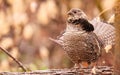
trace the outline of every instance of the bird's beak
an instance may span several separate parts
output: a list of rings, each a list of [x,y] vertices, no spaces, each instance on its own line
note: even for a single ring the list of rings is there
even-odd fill
[[[68,10],[67,16],[68,14],[68,16],[73,15],[70,10],[69,12]]]

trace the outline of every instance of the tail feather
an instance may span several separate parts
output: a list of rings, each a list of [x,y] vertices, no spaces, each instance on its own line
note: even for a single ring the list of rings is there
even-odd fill
[[[109,45],[114,45],[115,43],[114,44],[115,40],[115,29],[112,25],[105,23],[102,22],[95,19],[91,21],[91,24],[93,24],[95,30],[94,31],[96,34],[101,40],[104,46],[105,47]]]

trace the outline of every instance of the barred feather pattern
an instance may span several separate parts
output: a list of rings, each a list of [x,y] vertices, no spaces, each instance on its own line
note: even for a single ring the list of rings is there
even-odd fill
[[[68,18],[67,24],[68,23],[64,33],[63,34],[59,36],[57,40],[51,39],[52,40],[57,43],[61,45],[64,49],[65,52],[68,56],[73,62],[78,64],[83,62],[84,61],[88,63],[89,65],[92,62],[96,62],[98,60],[102,53],[101,52],[106,46],[110,45],[114,45],[115,39],[114,40],[115,36],[115,29],[112,25],[104,23],[96,19],[91,20],[93,21],[88,21],[86,17],[82,11],[78,9],[71,9],[68,13],[69,17]]]
[[[94,29],[94,33],[99,37],[97,38],[101,39],[101,41],[104,47],[106,47],[108,45],[114,45],[115,43],[115,30],[114,26],[111,25],[100,21],[96,19],[92,19],[94,20],[90,21],[92,25],[93,25],[95,30]]]
[[[81,30],[81,28],[75,25],[76,26],[72,25],[68,25],[66,29],[65,33],[63,33],[63,35],[56,41],[62,41],[62,42],[61,44],[65,51],[65,52],[71,60],[75,63],[79,63],[83,61],[85,61],[89,63],[97,61],[101,54],[102,47],[100,41],[97,37],[97,35],[93,32],[88,32]]]

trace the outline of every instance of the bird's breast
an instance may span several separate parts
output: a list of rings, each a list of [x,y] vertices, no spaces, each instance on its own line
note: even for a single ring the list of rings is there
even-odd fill
[[[78,31],[68,31],[70,32],[65,32],[61,38],[60,36],[60,39],[63,43],[63,48],[66,50],[74,50],[72,49],[76,50],[75,49],[77,50],[77,48],[81,47],[85,48],[83,47],[88,46],[83,42],[85,42],[85,38],[87,35],[87,33],[85,33]]]
[[[68,31],[64,33],[62,37],[60,37],[60,40],[63,42],[62,47],[63,47],[65,52],[70,58],[71,59],[77,62],[78,61],[90,61],[97,60],[100,53],[99,50],[100,50],[99,46],[99,42],[97,42],[97,36],[93,33],[92,32],[90,33],[78,31],[69,31],[68,33]]]

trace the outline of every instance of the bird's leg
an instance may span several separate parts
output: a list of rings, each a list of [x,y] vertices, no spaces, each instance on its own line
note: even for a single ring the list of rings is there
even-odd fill
[[[91,62],[90,68],[91,66],[92,68],[91,73],[94,74],[96,74],[96,64],[97,66],[96,62]]]
[[[80,68],[80,64],[79,63],[75,63],[74,67],[71,69],[72,71],[75,70],[77,72]]]
[[[93,67],[91,71],[92,74],[95,74],[100,71],[100,70],[96,68],[97,64],[96,61],[95,63],[91,63],[91,64]]]
[[[78,72],[80,68],[80,64],[79,63],[75,63],[74,67],[76,74]]]
[[[75,63],[74,67],[75,69],[79,69],[80,68],[80,64],[79,63]]]
[[[96,66],[94,66],[91,71],[91,73],[96,74]]]

